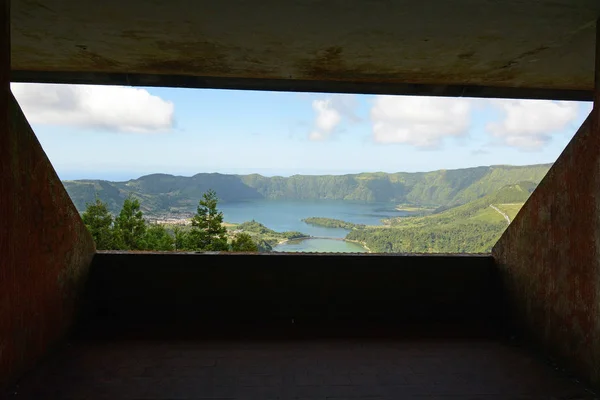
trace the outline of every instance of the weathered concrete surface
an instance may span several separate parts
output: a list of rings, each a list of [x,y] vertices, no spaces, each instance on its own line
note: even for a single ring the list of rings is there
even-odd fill
[[[137,341],[122,340],[100,341],[74,341],[22,380],[12,400],[79,399],[93,400],[172,399],[208,399],[265,400],[269,399],[440,400],[474,399],[481,400],[592,400],[598,398],[582,385],[573,382],[565,375],[540,361],[523,349],[490,338],[445,340],[392,338],[380,339],[356,338],[350,330],[344,340],[325,338],[317,340],[249,340],[238,337],[234,340],[157,341],[147,339],[145,331],[137,331]]]
[[[595,120],[595,129],[600,132],[600,72],[600,17],[596,23],[596,44],[595,67],[595,83],[594,102],[596,109],[592,116]]]
[[[500,319],[502,303],[496,272],[491,256],[421,255],[309,255],[287,254],[258,255],[246,254],[142,254],[99,252],[94,259],[87,292],[88,298],[85,315],[93,322],[94,332],[104,329],[128,330],[132,325],[152,326],[143,330],[148,334],[166,326],[171,335],[186,334],[198,327],[203,334],[212,329],[222,330],[239,335],[269,326],[275,331],[283,327],[316,327],[321,332],[329,328],[337,330],[376,330],[379,325],[402,326],[405,331],[413,325],[443,323],[460,325],[496,323]]]
[[[450,95],[494,96],[493,88],[500,88],[496,95],[511,97],[575,97],[591,99],[594,85],[594,22],[600,15],[600,3],[596,0],[453,0],[387,0],[347,2],[302,0],[143,1],[104,0],[101,8],[96,0],[13,0],[13,69],[17,79],[36,81],[86,82],[159,86],[233,87],[275,90],[347,91]]]
[[[0,134],[0,388],[14,381],[67,332],[71,325],[95,249],[93,241],[18,105],[8,90],[8,84],[3,84],[2,97],[8,97],[8,125],[4,120]],[[2,116],[6,114],[6,109],[2,109]]]
[[[10,66],[11,62],[10,55],[10,25],[9,21],[10,9],[10,4],[8,0],[0,0],[0,136],[4,134],[8,129],[8,105],[10,93]]]
[[[563,364],[592,382],[596,387],[600,387],[600,295],[600,168],[600,131],[592,129],[592,117],[590,115],[493,249],[492,253],[502,272],[515,327],[549,354],[561,360]]]
[[[8,99],[8,92],[10,81],[10,67],[11,63],[10,42],[10,25],[9,21],[10,9],[10,4],[8,0],[0,0],[0,86],[0,110],[6,110],[6,106]],[[0,118],[0,127],[4,130],[7,119],[7,113],[3,111],[2,115]]]

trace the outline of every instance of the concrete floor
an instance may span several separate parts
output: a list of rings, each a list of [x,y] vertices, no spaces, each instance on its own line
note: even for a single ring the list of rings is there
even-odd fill
[[[36,369],[26,375],[7,397],[14,399],[307,399],[570,399],[595,399],[591,392],[522,349],[492,340],[365,340],[268,341],[75,341],[50,356]]]

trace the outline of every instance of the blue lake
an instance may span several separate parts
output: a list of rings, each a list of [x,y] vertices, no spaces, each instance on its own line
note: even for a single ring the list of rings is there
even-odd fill
[[[269,228],[279,232],[288,231],[299,231],[306,234],[322,238],[344,238],[349,231],[339,228],[329,228],[313,226],[302,222],[302,219],[310,217],[322,217],[338,219],[353,223],[369,225],[381,225],[381,219],[408,215],[409,213],[395,210],[395,203],[361,203],[342,201],[329,201],[323,200],[313,201],[256,200],[258,201],[250,201],[219,204],[219,208],[223,213],[225,222],[238,223],[254,220],[263,224]],[[319,251],[350,252],[357,251],[362,247],[356,244],[334,240],[325,240],[310,239],[306,240],[290,242],[278,246],[273,250],[282,251]]]

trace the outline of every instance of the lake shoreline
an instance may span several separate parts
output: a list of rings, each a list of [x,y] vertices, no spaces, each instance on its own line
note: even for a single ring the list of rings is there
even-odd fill
[[[356,244],[366,250],[365,253],[372,253],[371,249],[363,242],[343,238],[327,237],[320,237],[311,236],[307,237],[291,239],[284,239],[278,242],[274,248],[278,246],[283,245],[287,243],[291,240],[299,242],[309,240],[328,240],[340,242],[344,242]],[[280,251],[272,250],[278,252],[286,252],[284,251]]]
[[[355,243],[360,245],[367,250],[367,253],[372,253],[372,251],[366,244],[366,243],[354,240],[347,239],[343,239],[343,240],[351,243]]]
[[[235,232],[235,226],[246,222],[255,221],[278,234],[268,235],[262,235],[268,240],[273,249],[288,251],[327,252],[371,253],[373,251],[364,243],[346,240],[347,235],[354,229],[343,229],[348,228],[375,226],[384,226],[384,220],[410,215],[411,213],[395,210],[396,204],[379,202],[371,203],[363,203],[340,201],[254,201],[239,203],[223,203],[219,208],[223,215],[224,221],[234,226],[228,229]],[[347,226],[331,227],[308,224],[304,220],[318,218],[349,224]],[[308,236],[300,243],[282,234],[287,232],[300,232]],[[258,230],[254,236],[259,237]]]

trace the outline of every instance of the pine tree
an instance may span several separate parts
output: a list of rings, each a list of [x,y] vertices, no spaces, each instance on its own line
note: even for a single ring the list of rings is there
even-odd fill
[[[112,228],[113,222],[113,218],[108,210],[107,205],[98,198],[97,197],[95,203],[86,203],[86,209],[82,215],[82,219],[85,225],[91,234],[96,244],[96,248],[99,250],[110,250],[115,248],[113,233]]]
[[[226,232],[226,228],[222,225],[223,221],[223,213],[217,210],[218,199],[214,190],[208,190],[203,196],[199,203],[196,213],[192,219],[192,227],[188,236],[187,245],[191,250],[200,251],[228,251],[228,246]]]
[[[240,233],[236,235],[236,237],[231,244],[231,250],[238,252],[257,252],[258,248],[257,244],[253,241],[251,236],[246,233]]]
[[[143,218],[143,214],[141,210],[139,201],[130,195],[125,201],[119,215],[115,220],[115,238],[118,244],[119,249],[126,250],[140,250],[144,249],[144,238],[146,231],[146,223]]]
[[[159,224],[149,224],[146,230],[143,241],[143,250],[166,251],[174,251],[174,237],[169,234],[163,225]]]
[[[173,228],[174,242],[174,249],[177,251],[187,250],[189,241],[188,238],[188,234],[185,230],[178,226],[177,226]]]

